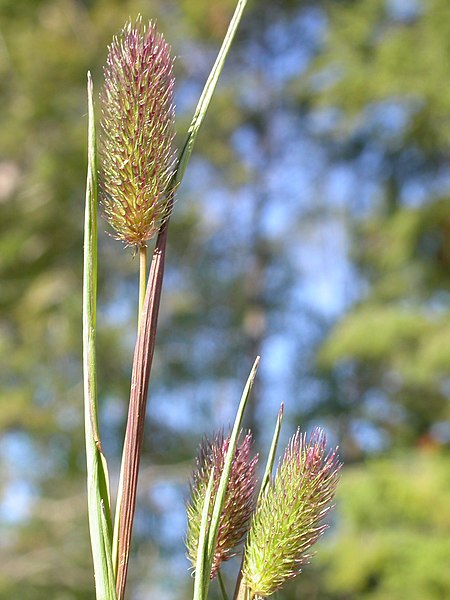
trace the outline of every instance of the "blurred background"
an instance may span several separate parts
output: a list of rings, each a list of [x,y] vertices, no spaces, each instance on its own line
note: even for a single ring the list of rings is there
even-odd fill
[[[187,483],[200,436],[230,423],[254,355],[263,355],[247,423],[256,433],[258,450],[265,457],[280,401],[286,402],[283,444],[297,427],[323,426],[345,462],[332,526],[318,546],[318,556],[278,598],[320,600],[439,600],[450,597],[450,476],[448,402],[450,394],[450,9],[448,0],[251,0],[178,196],[170,231],[168,259],[148,415],[128,599],[184,600],[190,598],[192,583],[183,545]],[[176,55],[177,142],[179,146],[232,14],[235,0],[0,0],[0,381],[0,597],[12,600],[92,600],[93,582],[86,516],[81,370],[81,308],[82,230],[86,160],[86,71],[91,68],[98,92],[108,44],[129,16],[156,19]],[[98,353],[102,436],[115,488],[126,414],[136,318],[138,265],[131,252],[107,235],[107,223],[100,221]]]

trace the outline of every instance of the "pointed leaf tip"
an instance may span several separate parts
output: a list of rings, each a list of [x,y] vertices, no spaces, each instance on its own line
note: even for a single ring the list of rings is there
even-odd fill
[[[250,374],[250,378],[252,382],[253,382],[256,376],[256,373],[259,367],[260,361],[260,356],[258,355],[255,359]]]

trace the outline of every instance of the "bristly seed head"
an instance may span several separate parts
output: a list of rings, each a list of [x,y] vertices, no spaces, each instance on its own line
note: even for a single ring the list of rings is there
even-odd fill
[[[300,567],[308,561],[311,555],[308,551],[328,527],[322,521],[331,509],[330,503],[334,495],[341,466],[335,451],[327,453],[325,432],[317,427],[311,435],[309,441],[298,431],[291,439],[279,466],[275,477],[266,490],[259,503],[252,520],[247,542],[243,567],[243,578],[252,598],[264,598],[279,590],[286,581],[296,576],[301,571]]]
[[[138,18],[133,26],[129,21],[109,47],[107,62],[104,68],[104,84],[100,97],[102,114],[101,119],[100,150],[101,158],[100,181],[101,201],[104,208],[105,216],[115,231],[115,237],[128,245],[143,246],[156,234],[167,215],[168,202],[166,191],[175,169],[175,154],[173,149],[174,127],[173,84],[173,61],[170,55],[170,48],[151,22],[148,26],[142,25],[142,17]]]
[[[241,444],[237,446],[232,463],[230,476],[220,519],[218,535],[210,577],[212,579],[216,576],[222,562],[234,556],[233,550],[242,541],[248,530],[249,521],[255,507],[256,467],[258,456],[251,458],[252,436],[250,432],[245,435]],[[221,432],[217,434],[211,439],[204,439],[200,446],[196,461],[196,465],[191,482],[191,497],[187,506],[188,524],[186,543],[189,558],[193,566],[196,565],[202,513],[205,497],[212,468],[214,465],[214,480],[211,498],[209,519],[211,519],[212,511],[224,465],[230,439]]]

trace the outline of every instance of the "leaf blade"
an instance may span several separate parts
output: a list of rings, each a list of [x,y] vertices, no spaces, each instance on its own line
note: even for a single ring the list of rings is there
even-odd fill
[[[214,481],[214,467],[213,465],[205,495],[201,519],[200,533],[199,537],[197,558],[195,572],[193,600],[205,600],[207,597],[207,588],[205,591],[205,577],[209,575],[207,568],[207,564],[208,560],[207,556],[208,538],[210,528],[210,524],[208,523],[209,509]]]
[[[270,481],[271,476],[273,469],[279,437],[282,422],[283,418],[284,408],[284,404],[282,403],[279,410],[270,449],[269,452],[263,477],[261,483],[260,491],[258,500],[260,500],[264,493]]]
[[[93,99],[93,86],[91,76],[88,72],[88,161],[84,237],[83,278],[83,372],[85,415],[85,435],[87,470],[87,489],[89,526],[94,567],[96,594],[97,600],[116,600],[111,554],[110,550],[112,527],[110,511],[108,477],[106,460],[102,453],[98,428],[96,347],[96,309],[97,287],[97,183],[96,160],[96,138]]]
[[[260,360],[259,355],[255,360],[242,394],[231,433],[227,452],[225,457],[224,464],[217,491],[215,498],[208,535],[207,544],[207,560],[204,577],[205,597],[206,598],[209,585],[209,580],[219,528],[221,515],[226,493],[231,470],[232,461],[234,456],[245,410],[255,378]]]
[[[174,178],[172,185],[174,189],[182,180],[193,149],[194,144],[210,103],[223,67],[246,5],[248,0],[238,0],[234,13],[216,59],[204,87],[189,127],[187,137],[181,152]]]

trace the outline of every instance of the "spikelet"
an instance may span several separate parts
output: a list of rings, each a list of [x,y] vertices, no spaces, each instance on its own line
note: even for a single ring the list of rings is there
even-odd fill
[[[168,202],[166,191],[175,169],[175,154],[173,149],[174,123],[173,88],[174,84],[173,63],[168,45],[151,22],[146,27],[139,16],[135,23],[128,22],[109,46],[107,61],[104,71],[104,85],[100,95],[101,109],[100,156],[100,194],[105,216],[114,230],[116,238],[131,246],[144,246],[157,232],[167,215]]]
[[[308,551],[323,533],[328,525],[321,523],[331,509],[330,502],[334,495],[341,465],[337,458],[336,451],[326,453],[326,435],[320,428],[315,428],[308,443],[306,437],[298,431],[291,439],[275,476],[262,497],[252,520],[247,543],[243,567],[243,574],[245,585],[249,589],[251,598],[264,598],[279,590],[286,581],[296,576],[312,555]]]
[[[237,446],[232,463],[230,476],[219,525],[219,529],[210,577],[212,579],[216,576],[222,562],[234,556],[233,551],[248,531],[249,521],[255,506],[255,496],[257,456],[251,458],[252,435],[249,431],[245,436],[241,444]],[[196,564],[202,512],[206,491],[212,468],[214,465],[214,480],[210,510],[210,519],[229,444],[229,436],[225,438],[223,433],[218,433],[211,439],[204,439],[200,447],[196,461],[196,468],[191,479],[191,498],[187,506],[188,524],[186,543],[189,558],[194,568]]]

